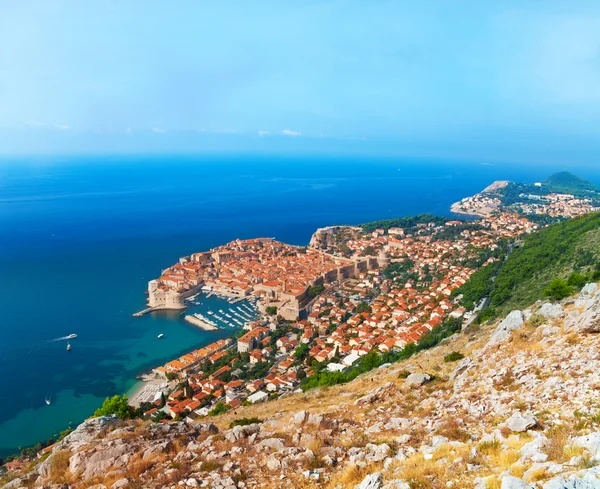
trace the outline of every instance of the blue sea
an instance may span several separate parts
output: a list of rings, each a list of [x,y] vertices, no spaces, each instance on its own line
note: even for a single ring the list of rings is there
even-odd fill
[[[498,178],[533,182],[565,167],[470,162],[306,156],[297,157],[211,154],[198,156],[124,156],[4,157],[0,159],[0,406],[0,457],[48,438],[91,415],[107,396],[130,391],[138,374],[232,332],[207,333],[183,321],[179,313],[159,313],[133,319],[132,313],[144,307],[147,282],[183,255],[207,249],[233,239],[266,236],[296,244],[307,244],[316,227],[334,224],[350,224],[427,212],[448,216],[450,203],[479,191]],[[600,169],[569,167],[573,171],[600,185]],[[226,302],[204,298],[197,310],[218,309]],[[68,353],[61,338],[71,333],[78,335]]]

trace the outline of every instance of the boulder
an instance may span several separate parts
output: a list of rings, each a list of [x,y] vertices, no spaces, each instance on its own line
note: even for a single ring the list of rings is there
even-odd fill
[[[378,473],[369,474],[360,484],[355,486],[355,489],[381,489],[382,485],[382,476],[381,472],[376,472]]]
[[[237,426],[225,432],[225,438],[229,441],[233,443],[238,440],[249,437],[260,432],[260,424],[256,423],[250,425],[242,426]]]
[[[538,310],[538,314],[539,314],[547,318],[558,318],[563,316],[564,311],[561,305],[557,304],[546,303]]]
[[[512,336],[512,331],[520,329],[523,325],[523,313],[519,310],[515,310],[508,314],[504,320],[500,323],[490,338],[486,346],[493,346],[501,344]]]
[[[403,480],[397,479],[390,481],[383,486],[383,489],[411,489],[409,483]]]
[[[584,310],[580,315],[576,310],[570,313],[565,320],[565,329],[572,330],[582,333],[600,333],[600,294],[596,294],[591,298],[583,301]]]
[[[322,424],[323,420],[323,416],[322,415],[314,414],[309,414],[309,415],[306,421],[307,424],[312,425],[318,427]]]
[[[369,393],[356,400],[354,403],[356,405],[360,405],[371,404],[379,399],[378,395],[374,393]]]
[[[78,474],[80,479],[87,480],[97,476],[103,475],[109,468],[125,468],[132,455],[132,451],[128,445],[122,442],[109,446],[103,446],[99,451],[91,450],[79,452],[73,455],[69,460],[69,470],[74,474]]]
[[[412,373],[405,379],[404,386],[411,387],[415,387],[420,386],[430,381],[431,377],[427,374]]]
[[[580,294],[580,298],[586,299],[596,294],[596,293],[598,289],[598,285],[595,283],[588,283],[581,289]]]
[[[527,443],[520,449],[519,453],[521,456],[519,460],[522,463],[528,462],[539,463],[543,463],[548,459],[548,455],[541,451],[548,444],[549,440],[545,436],[541,435],[535,439]]]
[[[534,416],[530,415],[523,415],[517,412],[506,421],[506,424],[509,429],[514,432],[523,432],[529,429],[534,427],[538,425],[538,420]]]
[[[16,489],[22,486],[25,482],[20,478],[16,478],[1,487],[1,489]]]
[[[511,476],[503,476],[501,484],[501,489],[534,489],[534,488],[522,480],[518,478]]]
[[[286,447],[285,446],[282,440],[278,438],[269,438],[261,441],[260,444],[261,445],[268,448],[272,449],[276,451],[280,451],[284,449]]]
[[[72,432],[63,439],[55,448],[55,450],[70,450],[74,452],[83,446],[86,445],[95,440],[99,433],[119,423],[119,419],[115,415],[111,415],[88,419],[81,424]]]
[[[600,479],[590,480],[586,480],[579,478],[575,476],[571,476],[568,480],[563,477],[554,478],[550,480],[543,485],[543,489],[600,489]]]
[[[111,488],[114,489],[123,489],[129,485],[131,481],[127,478],[121,478],[112,484]]]
[[[574,439],[574,445],[580,447],[585,448],[590,454],[593,459],[600,459],[600,432],[595,432],[588,435],[578,437]]]
[[[307,417],[307,412],[303,410],[298,412],[294,415],[293,422],[294,424],[299,425],[303,424],[306,421]]]
[[[267,461],[267,468],[272,471],[273,471],[277,470],[281,468],[281,463],[278,459],[274,458],[269,458]]]

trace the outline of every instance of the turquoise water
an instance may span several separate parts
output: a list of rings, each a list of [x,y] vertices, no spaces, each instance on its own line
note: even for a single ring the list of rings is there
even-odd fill
[[[130,314],[144,307],[147,281],[185,254],[210,248],[232,239],[267,236],[295,244],[307,244],[316,227],[340,223],[355,224],[371,220],[428,212],[447,215],[450,203],[478,191],[496,179],[539,180],[562,168],[520,165],[486,165],[464,162],[351,159],[312,157],[297,158],[213,155],[209,156],[112,157],[25,157],[0,160],[0,427],[0,456],[11,453],[19,446],[32,445],[89,416],[106,396],[129,391],[140,373],[226,335],[229,329],[210,334],[184,322],[180,313],[157,313],[134,319]],[[600,185],[600,169],[569,168]],[[77,332],[72,351],[67,354],[64,342],[50,340]],[[225,308],[226,302],[213,297],[198,308]],[[44,399],[50,395],[53,403],[46,407]],[[159,333],[165,333],[164,340],[156,340]]]

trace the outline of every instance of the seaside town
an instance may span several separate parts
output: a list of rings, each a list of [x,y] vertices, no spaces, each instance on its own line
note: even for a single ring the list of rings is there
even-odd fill
[[[525,191],[517,194],[516,198],[506,203],[502,191],[508,187],[511,182],[505,181],[497,181],[479,193],[465,198],[452,205],[451,209],[454,213],[486,217],[496,213],[509,211],[519,213],[523,215],[542,215],[557,218],[570,218],[600,210],[597,198],[581,198],[569,193],[544,192],[544,183],[540,182],[533,183],[533,190],[541,193],[533,193]]]
[[[475,221],[462,221],[428,216],[402,227],[382,225],[373,229],[339,226],[317,230],[308,247],[295,247],[269,239],[237,240],[204,253],[198,253],[182,259],[149,284],[149,303],[155,308],[185,308],[185,297],[199,292],[256,301],[260,314],[257,320],[247,322],[234,337],[217,341],[158,367],[144,377],[147,383],[133,399],[153,420],[195,418],[246,404],[262,402],[302,388],[302,381],[319,372],[342,372],[373,351],[384,353],[403,349],[450,318],[467,322],[473,315],[461,305],[456,292],[478,268],[496,260],[500,241],[514,238],[537,229],[536,224],[515,213],[498,213]],[[169,295],[174,299],[172,304],[162,298]]]

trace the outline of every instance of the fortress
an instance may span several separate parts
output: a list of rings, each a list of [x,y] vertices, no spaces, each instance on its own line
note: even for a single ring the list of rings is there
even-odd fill
[[[185,309],[185,298],[197,293],[203,288],[225,296],[240,298],[255,296],[263,310],[268,306],[276,306],[280,315],[286,319],[295,320],[304,316],[312,300],[311,288],[354,277],[387,263],[387,256],[348,259],[337,257],[314,249],[291,246],[266,237],[248,240],[237,240],[207,252],[196,253],[180,259],[178,263],[163,271],[160,277],[148,283],[148,304],[153,309]]]

